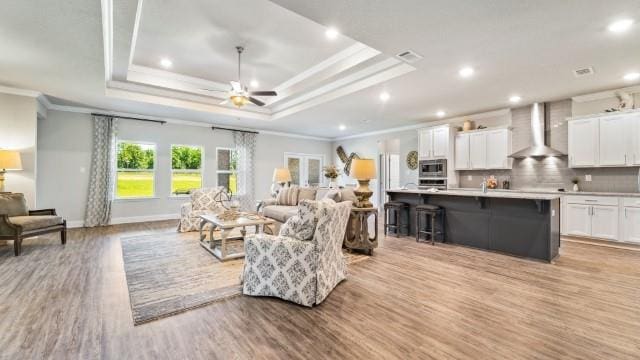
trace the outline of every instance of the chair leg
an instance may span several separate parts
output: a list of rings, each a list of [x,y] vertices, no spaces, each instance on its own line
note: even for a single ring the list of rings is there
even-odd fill
[[[419,242],[420,236],[420,220],[419,211],[416,211],[416,218],[415,216],[416,222],[415,220],[416,226],[416,242]]]
[[[61,232],[61,241],[62,245],[65,245],[67,240],[67,231],[66,220],[64,220],[63,224],[64,226]]]
[[[431,217],[431,239],[432,245],[435,245],[435,237],[436,233],[435,224],[435,218],[436,218],[435,214],[432,214]]]
[[[385,237],[387,235],[388,217],[388,210],[386,207],[384,210],[384,233]]]
[[[21,253],[21,248],[22,238],[18,236],[18,237],[15,238],[14,243],[14,254],[15,256],[19,256]]]

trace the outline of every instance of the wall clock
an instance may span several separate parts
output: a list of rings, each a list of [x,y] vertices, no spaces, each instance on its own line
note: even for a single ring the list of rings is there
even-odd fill
[[[411,170],[416,170],[418,167],[418,152],[416,151],[410,151],[407,155],[406,161],[407,165],[407,167]]]

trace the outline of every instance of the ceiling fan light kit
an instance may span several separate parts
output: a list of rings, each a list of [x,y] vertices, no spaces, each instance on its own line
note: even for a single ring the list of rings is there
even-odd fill
[[[231,89],[228,93],[229,97],[220,103],[220,105],[226,105],[229,101],[236,107],[240,108],[246,105],[250,102],[258,106],[263,106],[266,104],[252,96],[277,96],[277,91],[248,91],[248,87],[243,85],[241,82],[241,55],[245,48],[241,46],[235,46],[238,54],[238,81],[230,81]],[[217,91],[219,90],[202,89],[208,91]]]

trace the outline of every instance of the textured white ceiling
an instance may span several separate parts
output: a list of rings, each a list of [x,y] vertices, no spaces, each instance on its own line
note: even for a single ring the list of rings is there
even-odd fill
[[[414,65],[419,69],[406,75],[278,120],[269,122],[231,117],[167,106],[105,97],[102,27],[99,1],[70,0],[62,2],[32,1],[15,1],[4,3],[0,15],[0,84],[37,90],[63,100],[98,108],[238,126],[332,137],[434,120],[435,110],[444,109],[452,116],[506,107],[509,95],[517,93],[523,97],[523,104],[535,101],[565,98],[573,95],[629,85],[621,79],[624,73],[631,70],[640,71],[640,2],[636,0],[601,1],[597,0],[563,1],[544,0],[530,1],[491,0],[484,1],[340,0],[309,1],[281,0],[272,1],[319,24],[336,26],[348,37],[391,55],[406,49],[415,50],[426,58]],[[114,76],[124,76],[129,50],[137,0],[114,0]],[[625,35],[612,35],[605,30],[608,23],[620,17],[636,18],[636,25]],[[265,56],[274,56],[269,45],[255,43],[247,48],[262,53],[256,59],[255,71],[261,73],[274,65],[257,60]],[[456,74],[461,65],[473,65],[477,73],[472,79],[462,80]],[[592,65],[596,73],[591,77],[574,78],[571,70]],[[232,22],[248,15],[228,12],[223,4],[217,10]],[[381,104],[377,96],[384,89],[392,95],[388,104]],[[210,56],[196,51],[186,57],[205,58]],[[181,28],[167,28],[167,32],[180,33]],[[307,61],[291,62],[291,69]],[[348,125],[346,131],[337,130],[340,124]],[[267,21],[264,26],[275,26]],[[177,36],[188,38],[188,33]],[[219,29],[229,25],[218,24]]]

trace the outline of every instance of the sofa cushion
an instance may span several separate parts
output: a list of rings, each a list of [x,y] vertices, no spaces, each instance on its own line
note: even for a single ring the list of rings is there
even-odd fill
[[[290,217],[296,215],[297,211],[297,207],[295,206],[271,205],[263,208],[263,215],[267,217],[275,220],[282,223],[286,222]]]
[[[317,188],[312,188],[308,187],[306,188],[299,188],[298,197],[298,204],[299,204],[304,200],[316,200]]]
[[[277,205],[294,206],[298,205],[298,199],[299,187],[297,186],[288,187],[282,188],[279,192],[277,196]]]
[[[5,214],[10,217],[17,216],[27,216],[29,211],[24,194],[20,193],[0,193],[0,214]]]
[[[323,198],[324,199],[330,199],[336,202],[340,202],[341,200],[341,195],[340,190],[336,189],[332,189],[328,191],[327,191]]]
[[[316,212],[318,208],[319,202],[308,200],[302,200],[298,206],[297,210],[297,214],[291,217],[284,223],[280,229],[279,235],[293,238],[304,241],[312,239],[315,230],[316,222]]]
[[[23,231],[35,230],[57,225],[61,225],[63,223],[63,219],[59,216],[47,215],[40,216],[18,216],[10,217],[9,221],[13,224],[22,226]]]
[[[353,188],[344,188],[340,190],[340,197],[341,195],[340,201],[342,202],[347,201],[351,201],[354,203],[358,202],[357,201],[357,197],[356,196]]]
[[[191,192],[192,210],[212,210],[216,209],[220,205],[215,200],[216,196],[222,191],[223,187],[219,187],[215,188],[206,188],[196,189]]]

